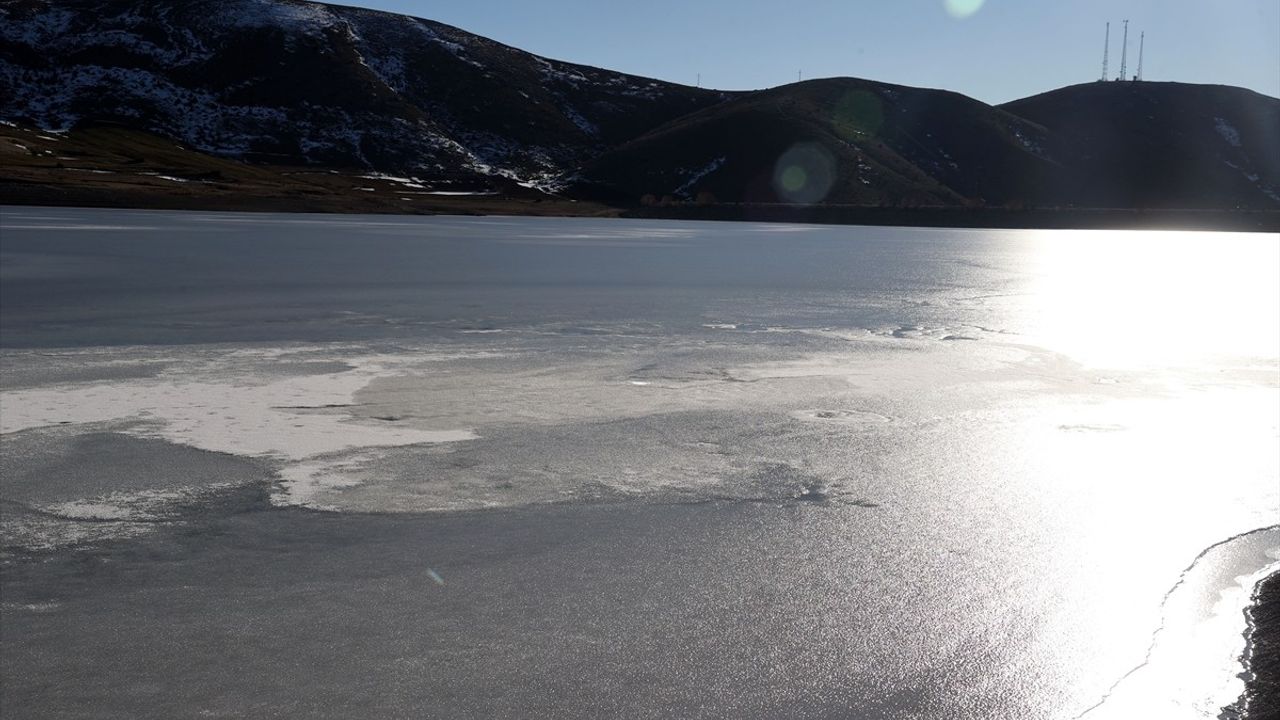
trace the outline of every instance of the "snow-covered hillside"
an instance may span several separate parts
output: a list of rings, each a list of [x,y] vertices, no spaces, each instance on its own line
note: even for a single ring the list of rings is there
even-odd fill
[[[673,118],[720,101],[721,94],[537,57],[443,24],[381,12],[289,0],[5,0],[0,3],[0,118],[57,131],[85,123],[117,122],[161,134],[210,154],[277,163],[356,167],[405,175],[495,175],[546,187],[583,160]]]

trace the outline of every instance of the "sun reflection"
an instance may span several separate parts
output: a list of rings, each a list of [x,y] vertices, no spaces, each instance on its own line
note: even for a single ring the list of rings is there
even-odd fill
[[[1098,702],[1089,720],[1137,717],[1210,718],[1239,694],[1238,672],[1243,630],[1242,608],[1255,575],[1279,557],[1280,530],[1197,557],[1213,544],[1246,530],[1273,524],[1280,504],[1278,439],[1280,422],[1280,239],[1276,235],[1184,232],[1041,231],[1031,236],[1033,250],[1001,289],[1011,321],[1027,344],[1048,350],[1032,368],[1049,392],[1027,401],[1039,420],[1020,422],[988,450],[1027,462],[1017,473],[1038,498],[1044,513],[1036,521],[1063,529],[1055,548],[1072,594],[1060,616],[1047,618],[1042,638],[1046,648],[1068,646],[1078,638],[1115,637],[1115,646],[1090,648],[1087,672],[1077,661],[1059,670],[1079,673],[1078,687],[1090,686],[1092,672],[1119,684],[1099,683],[1078,699],[1081,711]],[[1092,382],[1103,377],[1118,379],[1105,385]]]
[[[1147,232],[1055,231],[1038,234],[1033,241],[1039,246],[1029,271],[1036,278],[1029,289],[1037,316],[1026,319],[1032,336],[1047,348],[1062,352],[1087,365],[1123,368],[1184,365],[1206,357],[1238,356],[1273,359],[1280,355],[1280,246],[1275,235],[1175,232]]]
[[[1280,469],[1280,454],[1275,453],[1279,399],[1276,388],[1241,387],[1166,388],[1160,396],[1075,395],[1044,404],[1039,422],[1024,420],[992,451],[1029,459],[1022,481],[1042,502],[1041,528],[1063,528],[1053,551],[1062,561],[1056,568],[1069,594],[1058,615],[1047,618],[1040,641],[1047,657],[1083,638],[1113,638],[1088,650],[1090,662],[1082,667],[1077,656],[1056,670],[1064,676],[1075,674],[1077,687],[1089,687],[1099,675],[1109,681],[1080,696],[1080,711],[1097,702],[1088,720],[1143,717],[1204,718],[1215,714],[1175,713],[1176,705],[1220,708],[1240,695],[1235,679],[1243,638],[1243,608],[1251,582],[1240,578],[1274,562],[1280,530],[1197,557],[1208,546],[1241,530],[1273,522],[1280,499],[1273,488]]]

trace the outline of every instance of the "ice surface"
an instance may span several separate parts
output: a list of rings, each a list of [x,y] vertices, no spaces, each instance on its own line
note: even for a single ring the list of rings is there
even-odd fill
[[[90,715],[106,704],[120,715],[251,715],[265,705],[321,716],[421,714],[424,705],[449,717],[618,716],[1073,718],[1105,698],[1145,657],[1167,616],[1166,597],[1192,559],[1220,539],[1273,522],[1280,502],[1274,314],[1280,305],[1272,240],[1219,234],[1047,233],[513,219],[381,218],[26,210],[7,212],[4,242],[5,343],[0,375],[5,563],[6,691],[32,698],[54,685],[40,707],[50,716]],[[1242,586],[1227,573],[1208,607],[1225,619]],[[166,228],[166,232],[58,231],[54,225]],[[137,678],[200,691],[144,694]],[[237,646],[237,673],[226,674],[227,642]]]

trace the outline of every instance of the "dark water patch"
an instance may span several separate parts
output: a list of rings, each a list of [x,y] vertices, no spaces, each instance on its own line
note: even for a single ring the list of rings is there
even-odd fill
[[[4,519],[0,527],[0,542],[6,555],[89,546],[126,538],[170,524],[198,525],[211,519],[267,506],[267,492],[275,477],[271,469],[262,463],[240,457],[117,432],[94,432],[79,434],[58,427],[7,434],[0,446],[0,464],[4,469],[4,481],[0,488]]]
[[[117,432],[92,432],[84,434],[69,434],[65,431],[33,429],[22,433],[7,434],[0,446],[0,463],[4,468],[4,481],[0,494],[3,499],[30,504],[45,504],[78,500],[118,493],[135,493],[267,481],[271,476],[271,469],[256,461],[233,455],[203,450],[158,439],[144,438]]]
[[[143,541],[143,537],[217,533],[219,524],[239,514],[271,511],[268,482],[237,485],[222,485],[163,493],[116,494],[77,501],[44,505],[32,505],[5,500],[0,502],[0,512],[4,519],[4,529],[0,536],[0,561],[7,565],[25,562],[45,563],[90,553],[105,553]]]

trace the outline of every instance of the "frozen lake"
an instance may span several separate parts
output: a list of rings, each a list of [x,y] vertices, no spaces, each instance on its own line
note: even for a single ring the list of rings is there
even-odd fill
[[[1243,605],[1251,583],[1280,561],[1280,240],[1265,234],[913,229],[607,220],[283,215],[5,208],[0,213],[0,460],[3,471],[3,703],[8,717],[654,717],[959,718],[1212,718],[1238,695]]]

